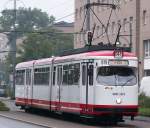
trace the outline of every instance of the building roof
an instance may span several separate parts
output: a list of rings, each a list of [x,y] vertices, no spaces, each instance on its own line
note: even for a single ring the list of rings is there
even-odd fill
[[[54,26],[57,27],[74,27],[74,22],[70,23],[63,21],[62,21],[55,23]]]

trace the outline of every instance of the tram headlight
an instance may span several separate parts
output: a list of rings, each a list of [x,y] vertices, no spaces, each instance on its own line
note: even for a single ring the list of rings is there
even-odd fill
[[[122,102],[122,100],[123,99],[120,98],[116,99],[116,103],[119,104],[123,103]]]

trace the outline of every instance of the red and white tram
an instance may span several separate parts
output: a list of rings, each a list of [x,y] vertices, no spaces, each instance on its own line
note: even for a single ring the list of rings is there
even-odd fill
[[[119,53],[112,50],[104,51],[95,51],[66,56],[49,58],[24,62],[17,64],[16,69],[16,88],[15,92],[16,100],[16,105],[26,109],[33,108],[37,108],[46,109],[55,112],[70,113],[79,114],[80,116],[97,117],[113,117],[117,121],[121,121],[123,116],[131,116],[132,118],[137,115],[138,111],[138,87],[137,72],[138,63],[137,58],[131,53],[123,51]]]

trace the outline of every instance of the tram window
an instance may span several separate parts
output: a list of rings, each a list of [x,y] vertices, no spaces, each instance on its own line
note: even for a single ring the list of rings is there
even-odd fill
[[[56,72],[56,67],[54,67],[53,70],[53,85],[55,85]]]
[[[58,66],[57,69],[57,84],[60,85],[61,85],[62,81],[62,66]]]
[[[49,83],[49,76],[50,68],[48,67],[44,68],[38,68],[34,69],[34,84],[37,85],[47,85],[48,87]]]
[[[31,69],[27,69],[26,72],[26,85],[31,85]]]
[[[79,85],[80,75],[80,64],[78,63],[74,64],[70,64],[69,66],[68,77],[68,85]]]
[[[64,65],[63,68],[63,80],[62,84],[64,85],[68,85],[68,65]]]
[[[94,66],[92,65],[90,65],[88,70],[89,80],[89,85],[93,85],[93,74]]]
[[[82,85],[86,85],[86,66],[84,64],[82,67]]]
[[[74,70],[73,81],[74,79],[73,84],[75,85],[79,85],[80,75],[80,64],[78,63],[76,64],[74,64]]]
[[[73,81],[74,69],[74,65],[72,64],[69,65],[68,80],[68,84],[71,85],[73,85]]]
[[[24,85],[25,75],[25,70],[19,70],[17,71],[16,72],[16,84],[19,85]]]
[[[134,68],[126,67],[101,67],[99,68],[98,69],[97,78],[97,82],[102,85],[117,86],[129,86],[136,85],[137,81],[137,78],[135,74]]]

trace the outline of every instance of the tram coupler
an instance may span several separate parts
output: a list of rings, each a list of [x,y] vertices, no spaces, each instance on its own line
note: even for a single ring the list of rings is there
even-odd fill
[[[131,120],[133,121],[134,120],[134,116],[131,116]]]

